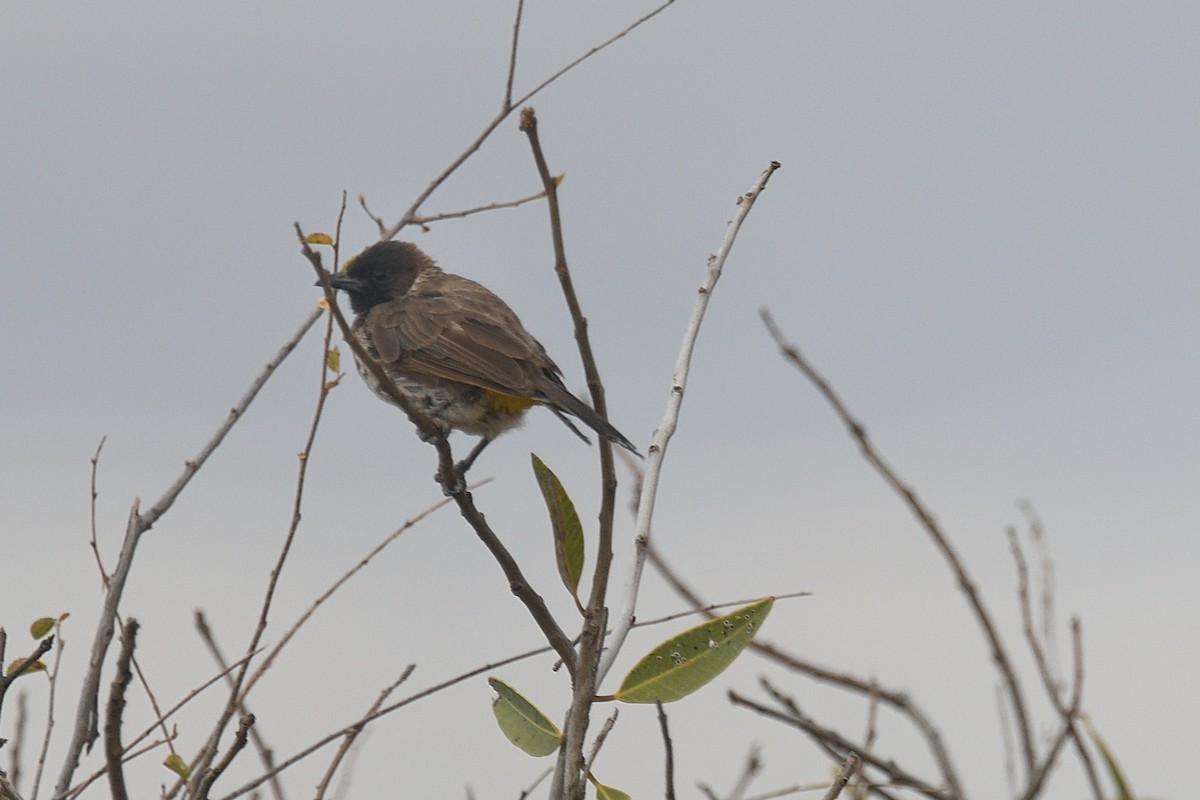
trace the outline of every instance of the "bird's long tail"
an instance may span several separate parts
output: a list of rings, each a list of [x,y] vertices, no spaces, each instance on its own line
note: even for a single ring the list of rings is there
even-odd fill
[[[564,387],[553,385],[542,390],[547,395],[545,404],[574,432],[585,441],[589,441],[568,418],[564,416],[562,412],[570,413],[584,423],[598,434],[614,442],[640,458],[643,456],[626,437],[588,405],[571,393]]]

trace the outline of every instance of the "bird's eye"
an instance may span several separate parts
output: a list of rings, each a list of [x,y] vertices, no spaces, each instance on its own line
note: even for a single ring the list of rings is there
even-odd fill
[[[373,274],[372,278],[374,282],[381,284],[385,283],[387,280],[387,273],[381,271]]]

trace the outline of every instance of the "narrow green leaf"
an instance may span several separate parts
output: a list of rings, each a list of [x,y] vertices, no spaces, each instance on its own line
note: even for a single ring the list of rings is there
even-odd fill
[[[531,454],[533,469],[549,513],[555,547],[556,560],[561,579],[568,590],[576,597],[585,559],[583,530],[576,509],[561,482],[536,454]]]
[[[526,698],[500,679],[492,677],[487,680],[498,695],[491,706],[500,728],[510,742],[531,756],[540,757],[549,755],[558,750],[562,740],[562,735],[553,722]]]
[[[1096,729],[1089,722],[1088,727],[1089,735],[1100,752],[1117,790],[1117,800],[1135,800],[1135,797],[1130,789],[1121,769],[1115,758]]]
[[[163,763],[167,768],[180,777],[186,780],[190,777],[190,769],[184,760],[177,754],[172,753],[165,758]]]
[[[661,644],[645,656],[629,671],[615,695],[617,700],[632,703],[674,702],[695,691],[712,680],[726,668],[753,638],[773,605],[773,598],[769,597],[723,616],[704,623],[675,636]]]
[[[589,773],[588,777],[595,789],[597,800],[631,800],[630,795],[618,789],[601,784],[593,777]]]
[[[57,621],[55,617],[44,617],[36,620],[30,625],[30,633],[32,638],[37,639],[41,639],[52,631]]]
[[[326,366],[328,370],[336,375],[340,372],[340,352],[338,347],[334,346],[326,352]]]
[[[324,245],[331,246],[333,243],[333,239],[328,234],[317,232],[306,235],[304,240],[307,244],[314,245]]]

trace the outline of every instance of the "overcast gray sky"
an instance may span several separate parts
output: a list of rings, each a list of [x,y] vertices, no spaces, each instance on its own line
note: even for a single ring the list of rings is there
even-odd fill
[[[1056,565],[1058,611],[1084,618],[1087,709],[1142,795],[1180,799],[1195,790],[1200,642],[1200,377],[1200,111],[1200,8],[1192,3],[863,3],[683,1],[534,98],[552,171],[561,172],[567,247],[618,428],[644,444],[661,417],[683,324],[737,198],[773,158],[783,163],[745,226],[705,322],[678,434],[669,451],[655,534],[665,556],[714,601],[806,589],[814,596],[777,605],[764,633],[816,660],[908,691],[942,726],[973,797],[1005,796],[1002,745],[989,658],[945,567],[901,504],[875,477],[817,393],[781,361],[756,316],[763,305],[825,373],[957,543],[1014,649],[1021,651],[1005,527],[1025,527],[1016,503],[1028,497],[1043,517]],[[513,3],[346,3],[10,4],[0,23],[0,215],[8,277],[0,469],[3,605],[11,659],[30,644],[21,632],[33,617],[70,611],[51,778],[57,773],[101,593],[88,538],[89,459],[104,435],[97,513],[101,549],[112,563],[133,497],[155,501],[317,299],[290,226],[331,231],[343,189],[391,221],[478,133],[501,105]],[[353,719],[408,662],[418,666],[403,694],[539,643],[536,631],[467,527],[448,509],[407,534],[306,627],[251,704],[263,733],[283,756]],[[143,621],[141,663],[167,704],[213,670],[190,624],[194,608],[208,611],[228,653],[242,649],[290,516],[297,460],[313,412],[322,345],[311,333],[175,507],[145,540],[122,610]],[[439,499],[431,450],[351,373],[331,397],[310,466],[303,520],[267,635],[272,642],[317,594],[395,526]],[[482,678],[387,718],[367,735],[353,771],[353,796],[513,798],[541,769],[495,731]],[[552,266],[545,207],[532,205],[405,232],[448,269],[482,281],[508,300],[582,390],[582,378]],[[547,413],[487,451],[475,474],[497,476],[477,500],[559,614],[572,614],[556,578],[528,453],[534,450],[568,482],[587,524],[595,518],[594,455]],[[679,784],[730,787],[752,742],[764,743],[761,790],[828,777],[828,762],[798,735],[726,705],[725,688],[753,689],[767,665],[749,658],[673,712]],[[518,94],[653,7],[647,2],[529,2],[522,34]],[[514,117],[423,208],[432,214],[527,195],[539,185]],[[661,793],[659,742],[652,713],[625,708],[596,771],[637,798]],[[823,686],[775,674],[806,708],[857,737],[866,712]],[[566,681],[543,661],[499,672],[549,710],[562,707]],[[885,717],[880,749],[928,767],[903,722]],[[212,697],[180,720],[179,749],[189,757],[207,733]],[[349,252],[374,241],[374,224],[352,206],[342,233]],[[647,579],[642,617],[681,607],[656,578]],[[1027,658],[1020,658],[1043,738],[1055,730]],[[287,775],[295,797],[310,792],[325,761],[321,757]],[[1052,797],[1084,796],[1078,769],[1057,771]],[[668,633],[662,628],[632,637],[624,664]],[[229,791],[257,771],[247,756],[220,785]],[[136,774],[143,788],[167,779],[152,758]],[[39,720],[46,686],[28,681]],[[6,704],[0,737],[11,736],[15,707]]]

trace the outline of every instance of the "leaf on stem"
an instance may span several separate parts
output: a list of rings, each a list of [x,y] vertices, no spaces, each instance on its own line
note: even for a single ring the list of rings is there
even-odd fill
[[[578,586],[582,574],[585,556],[583,531],[576,509],[561,482],[536,454],[531,454],[533,469],[549,513],[554,540],[556,561],[561,579],[568,590],[578,599]]]
[[[492,705],[493,712],[503,733],[510,742],[531,756],[540,757],[549,755],[558,750],[563,738],[562,734],[551,720],[521,694],[500,679],[493,677],[488,679],[489,684],[498,694]]]
[[[769,597],[723,616],[698,625],[665,641],[645,656],[629,671],[615,695],[616,700],[631,703],[675,702],[700,688],[725,670],[753,638],[772,607],[774,599]]]

